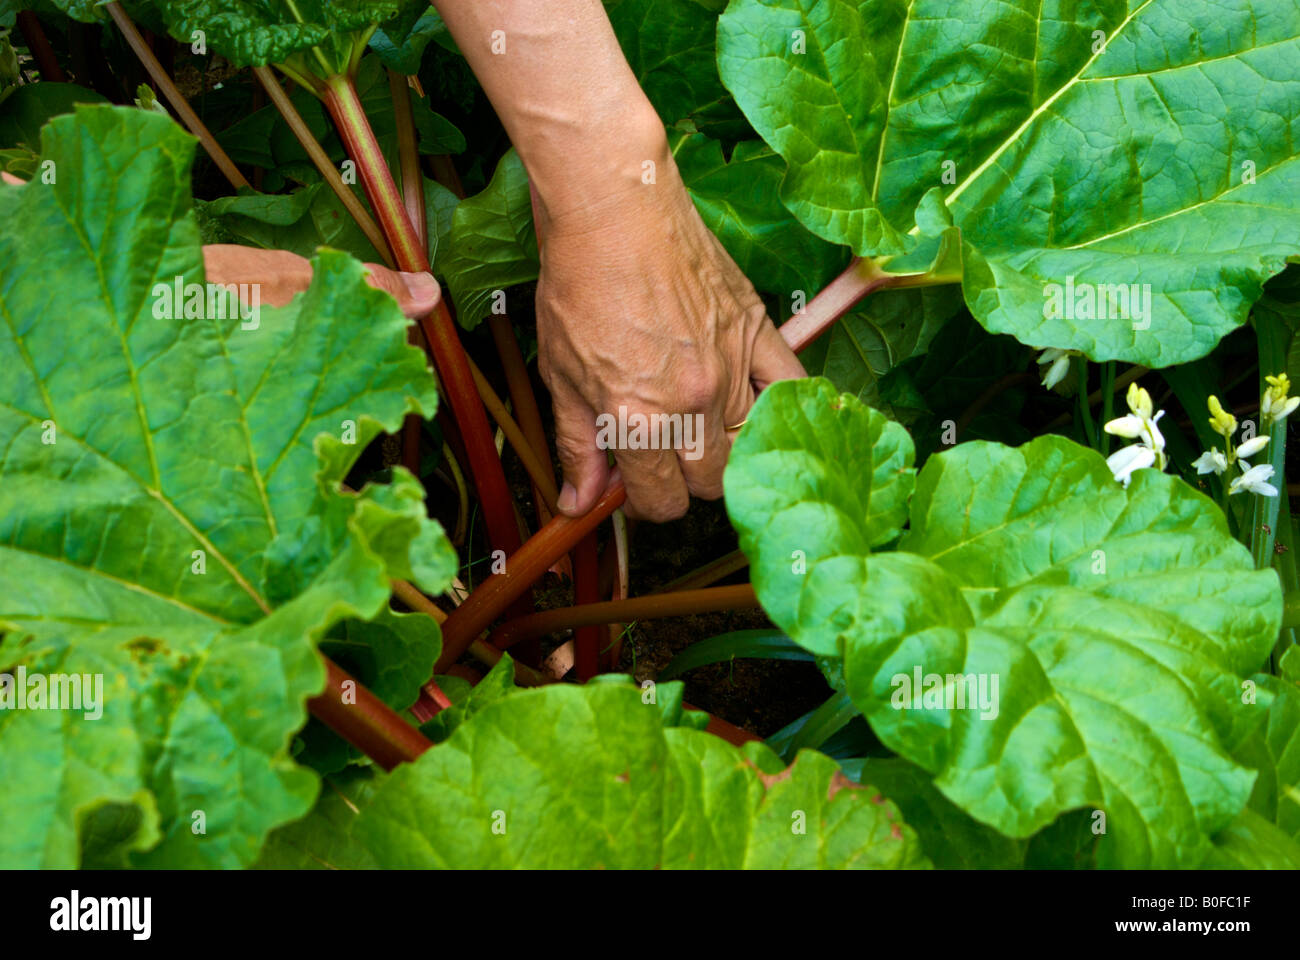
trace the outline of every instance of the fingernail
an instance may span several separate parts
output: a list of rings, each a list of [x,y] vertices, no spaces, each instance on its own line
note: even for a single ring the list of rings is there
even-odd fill
[[[560,511],[564,513],[570,513],[576,508],[577,498],[576,489],[566,480],[557,499],[557,506]]]
[[[415,302],[419,305],[431,304],[435,301],[438,291],[437,283],[430,274],[422,272],[402,272],[403,281]]]

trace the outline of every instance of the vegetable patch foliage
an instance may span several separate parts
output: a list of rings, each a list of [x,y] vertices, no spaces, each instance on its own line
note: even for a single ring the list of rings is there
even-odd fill
[[[768,385],[736,436],[725,478],[725,509],[770,629],[706,638],[655,677],[609,669],[576,685],[498,651],[471,683],[439,660],[484,552],[450,490],[463,471],[434,414],[464,401],[451,377],[436,377],[394,299],[366,284],[363,263],[415,255],[437,276],[471,353],[508,298],[519,343],[536,341],[523,306],[540,269],[528,180],[438,14],[418,2],[132,0],[120,8],[222,84],[200,84],[201,116],[235,166],[262,171],[253,186],[230,187],[167,107],[55,50],[71,78],[48,79],[0,2],[0,167],[24,182],[0,184],[0,791],[0,867],[834,868],[1021,867],[1300,868],[1300,591],[1287,452],[1300,345],[1300,0],[1081,0],[1070,4],[927,0],[609,0],[606,11],[702,219],[760,291],[774,321],[815,327],[800,355],[810,378]],[[740,747],[708,731],[676,676],[735,657],[818,665],[825,702]],[[312,258],[312,285],[286,305],[248,313],[205,283],[203,243],[290,250]],[[347,665],[380,714],[428,747],[392,769],[310,716],[332,691],[324,657]],[[362,169],[339,187],[278,105],[254,107],[252,67],[295,81],[289,100],[329,166]],[[56,41],[74,20],[118,29],[105,5],[57,0],[32,7]],[[421,189],[424,232],[402,223],[390,169]],[[407,422],[419,426],[414,463],[373,459]],[[84,683],[86,709],[50,709],[71,687]],[[434,689],[441,699],[430,717],[408,712]]]

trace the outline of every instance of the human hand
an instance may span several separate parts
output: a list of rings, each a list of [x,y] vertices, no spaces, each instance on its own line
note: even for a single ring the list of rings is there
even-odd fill
[[[606,451],[598,446],[599,427],[621,416],[668,414],[693,415],[703,435],[687,434],[676,449],[614,449],[614,458],[627,492],[628,514],[660,522],[681,517],[689,506],[689,494],[712,500],[723,495],[722,478],[734,433],[724,429],[744,421],[758,391],[772,381],[807,375],[772,323],[753,287],[699,217],[665,144],[655,153],[654,184],[623,176],[611,194],[559,212],[533,195],[542,256],[537,303],[540,372],[553,398],[557,448],[566,481],[557,506],[573,517],[590,510],[610,480]]]
[[[283,250],[270,250],[227,244],[216,244],[203,246],[205,270],[209,282],[227,284],[258,283],[261,302],[274,306],[284,306],[298,293],[305,291],[311,282],[312,270],[310,261],[299,255]],[[440,289],[431,274],[398,272],[377,264],[367,263],[367,284],[391,294],[407,317],[416,318],[429,314],[440,300]]]

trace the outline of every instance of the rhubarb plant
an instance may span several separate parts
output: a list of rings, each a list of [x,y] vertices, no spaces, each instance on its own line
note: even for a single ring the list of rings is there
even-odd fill
[[[349,868],[1300,868],[1300,527],[1291,516],[1288,435],[1300,372],[1300,99],[1298,0],[1082,0],[1065,11],[975,0],[609,0],[609,24],[664,127],[670,154],[702,220],[749,278],[811,378],[767,384],[735,425],[723,507],[702,507],[649,555],[614,483],[586,517],[560,517],[545,404],[538,404],[529,292],[541,269],[529,181],[439,14],[421,3],[318,0],[57,0],[24,12],[0,6],[0,275],[0,809],[0,867]],[[202,243],[233,243],[310,258],[311,285],[282,307],[206,283]],[[442,297],[413,321],[366,281],[364,262],[437,275]],[[150,82],[44,34],[57,9],[131,48]],[[672,647],[641,642],[658,621],[709,613],[726,625]],[[731,677],[757,660],[780,678],[774,694]]]
[[[195,142],[168,119],[140,110],[95,106],[55,119],[44,131],[41,157],[61,173],[51,182],[0,189],[0,255],[4,263],[0,351],[7,374],[0,423],[6,455],[0,484],[2,672],[102,677],[102,719],[44,710],[0,711],[0,764],[6,784],[0,860],[9,866],[71,866],[90,848],[101,863],[228,866],[250,864],[270,829],[307,813],[316,790],[315,776],[289,758],[290,739],[306,722],[304,701],[325,683],[315,645],[335,624],[381,616],[395,576],[440,592],[456,569],[443,531],[425,515],[419,483],[397,467],[392,484],[348,492],[339,484],[366,443],[413,411],[431,415],[437,402],[433,382],[419,353],[405,343],[406,321],[387,296],[364,285],[360,263],[336,252],[321,251],[311,289],[290,306],[212,317],[188,181]]]
[[[736,447],[726,476],[728,509],[754,567],[754,587],[774,621],[814,654],[841,659],[847,693],[884,744],[932,774],[936,788],[970,815],[1011,837],[1028,837],[1068,810],[1091,806],[1109,821],[1097,858],[1105,866],[1196,866],[1208,855],[1212,838],[1246,805],[1254,777],[1226,749],[1263,712],[1245,682],[1264,662],[1278,635],[1282,603],[1275,573],[1256,570],[1246,549],[1231,537],[1215,504],[1179,480],[1152,470],[1139,470],[1125,490],[1099,455],[1062,438],[1044,437],[1018,448],[973,441],[931,457],[919,474],[913,470],[911,439],[903,428],[821,379],[776,384],[763,393]]]
[[[1050,6],[1028,9],[989,0],[963,4],[894,0],[733,0],[718,22],[718,62],[722,79],[755,129],[788,164],[780,198],[807,229],[893,271],[925,250],[947,223],[961,228],[962,294],[973,315],[991,332],[1012,334],[1023,343],[1081,350],[1091,358],[1164,366],[1196,359],[1243,322],[1267,281],[1300,249],[1300,160],[1294,154],[1294,130],[1300,117],[1293,92],[1300,75],[1300,10],[1293,1],[1246,0],[1226,8],[1209,0],[1087,0],[1062,17]],[[1048,285],[1060,287],[1060,303],[1044,302]]]

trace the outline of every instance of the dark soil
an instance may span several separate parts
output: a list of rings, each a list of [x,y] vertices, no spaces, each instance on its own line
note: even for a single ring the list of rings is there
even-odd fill
[[[830,695],[828,683],[812,663],[753,659],[741,659],[697,668],[684,675],[687,702],[765,738],[820,704]],[[639,524],[629,546],[632,595],[642,594],[737,548],[736,537],[721,503],[694,502],[686,517],[666,525]],[[730,631],[772,627],[772,623],[760,609],[712,613],[637,623],[631,628],[623,650],[621,668],[633,673],[638,680],[651,679],[678,653],[697,642]],[[748,580],[747,568],[719,583],[742,583]]]

